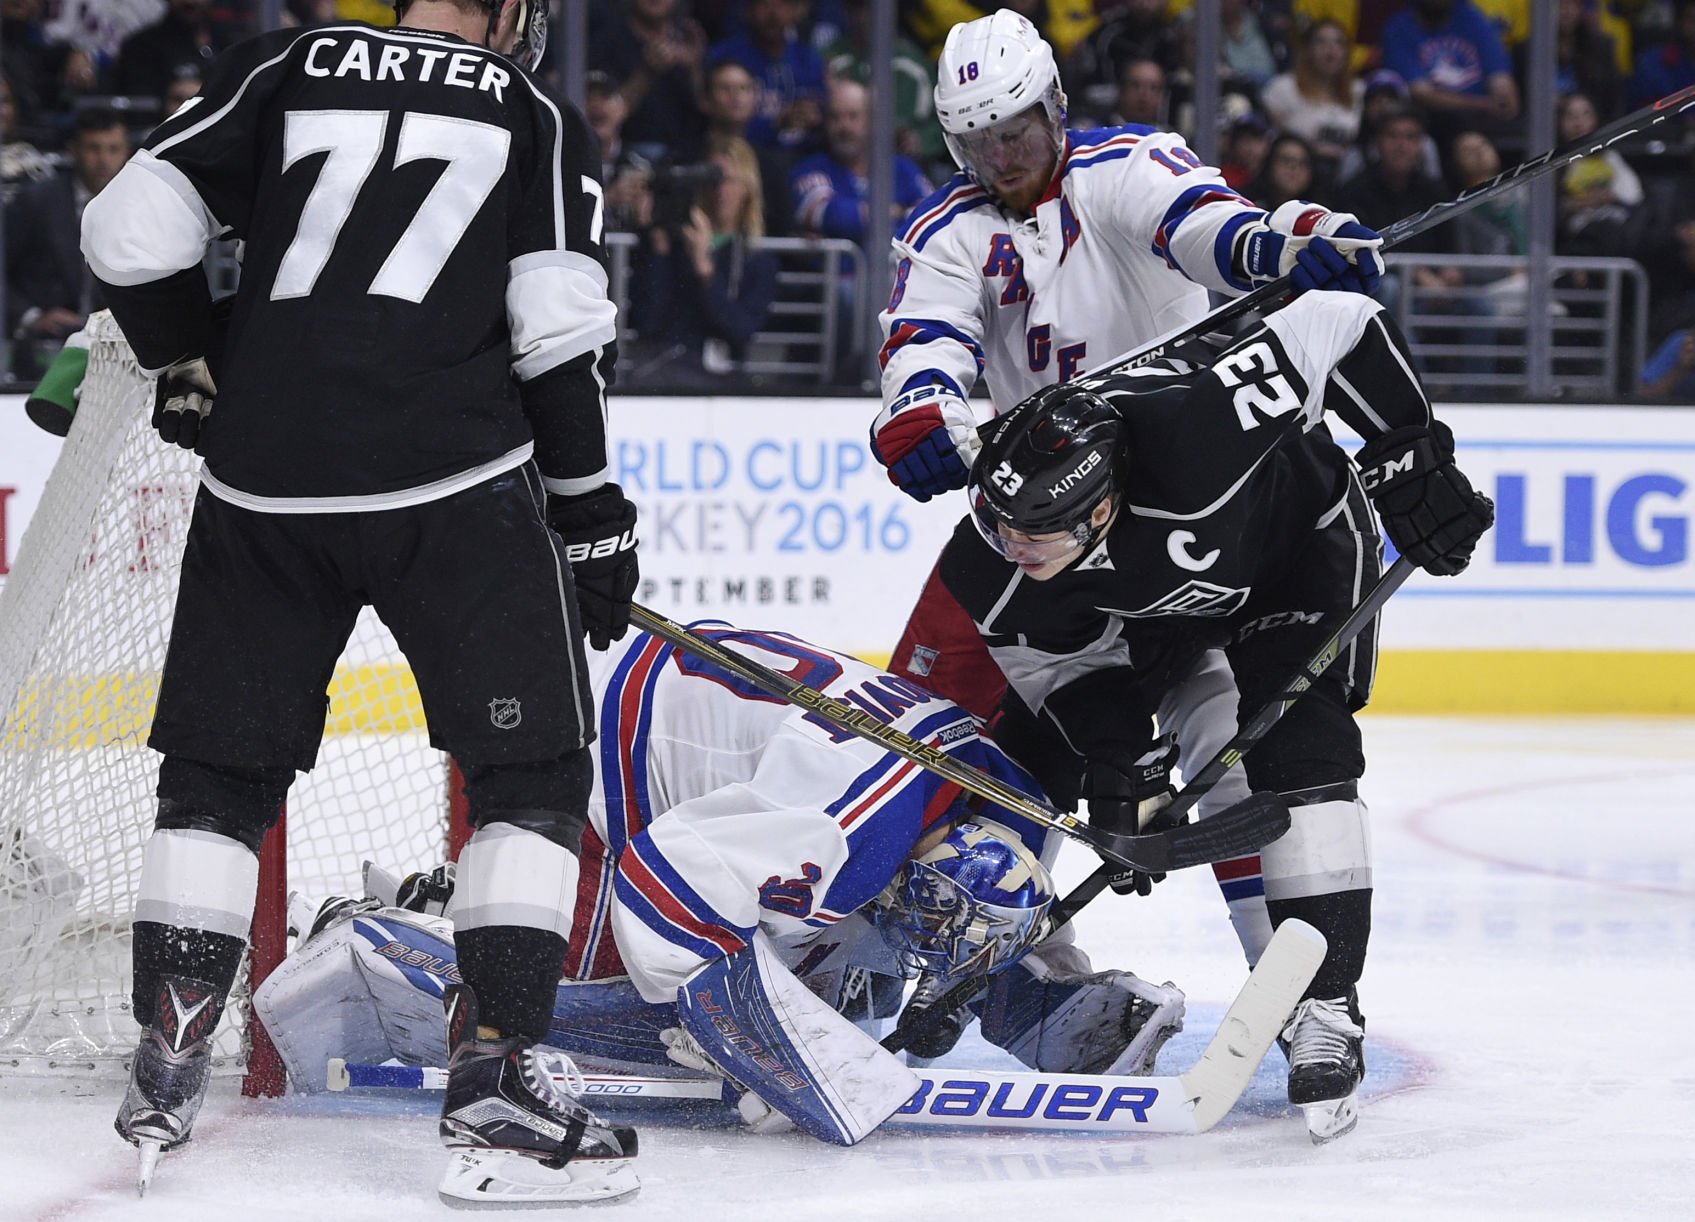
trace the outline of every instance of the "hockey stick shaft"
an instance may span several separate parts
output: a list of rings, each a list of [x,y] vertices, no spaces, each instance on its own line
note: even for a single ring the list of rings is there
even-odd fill
[[[1185,785],[1167,809],[1176,817],[1184,817],[1270,730],[1376,616],[1417,567],[1403,555],[1384,572],[1344,620],[1271,700],[1267,701],[1209,761]],[[989,986],[985,978],[970,978],[953,985],[928,1006],[909,1029],[901,1025],[881,1042],[888,1051],[897,1052],[907,1047],[912,1040],[957,1011]],[[1053,907],[1051,933],[1067,923],[1105,888],[1119,868],[1104,863]],[[1205,820],[1191,826],[1204,829],[1211,820]]]
[[[1101,855],[1130,868],[1157,872],[1185,868],[1250,853],[1287,831],[1287,822],[1254,809],[1228,813],[1210,821],[1211,826],[1187,825],[1147,835],[1113,835],[1091,828],[1078,818],[1036,800],[1004,782],[857,709],[764,666],[636,603],[630,617],[638,627],[840,728],[937,773],[968,791],[1081,842]]]
[[[1389,249],[1549,173],[1555,172],[1585,157],[1601,153],[1620,141],[1643,134],[1695,106],[1695,85],[1665,97],[1583,137],[1529,159],[1454,197],[1392,223],[1382,233],[1384,249]],[[1281,301],[1290,289],[1290,277],[1283,276],[1221,306],[1192,325],[1074,379],[1074,384],[1087,388],[1113,377],[1174,354],[1184,345],[1246,315]]]

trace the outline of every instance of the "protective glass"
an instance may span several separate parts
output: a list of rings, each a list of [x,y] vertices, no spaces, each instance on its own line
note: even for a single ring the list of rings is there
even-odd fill
[[[1060,149],[1061,129],[1050,117],[1045,105],[1038,103],[1013,116],[983,129],[957,133],[944,133],[957,161],[974,173],[980,182],[991,184],[1008,173],[1033,171],[1047,165]]]
[[[920,861],[908,861],[881,897],[877,927],[909,979],[925,972],[943,978],[977,976],[996,972],[1016,961],[1038,939],[1049,904],[1048,900],[1033,908],[1016,908],[981,902],[934,866]]]

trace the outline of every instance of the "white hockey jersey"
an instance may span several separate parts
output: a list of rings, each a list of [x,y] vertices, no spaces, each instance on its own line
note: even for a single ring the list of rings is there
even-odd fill
[[[1068,133],[1063,168],[1030,219],[1021,220],[1003,211],[984,190],[962,173],[915,209],[895,247],[897,262],[889,309],[881,316],[885,340],[880,355],[885,403],[910,386],[939,381],[964,397],[983,375],[997,411],[1007,410],[1037,390],[1104,364],[1206,314],[1209,288],[1237,295],[1252,287],[1232,271],[1232,247],[1240,227],[1267,215],[1229,187],[1216,170],[1203,164],[1177,134],[1133,125]]]
[[[962,793],[956,785],[647,634],[633,632],[607,652],[590,654],[599,736],[589,826],[584,832],[578,895],[565,967],[566,980],[602,979],[626,974],[625,960],[639,964],[638,982],[676,975],[678,983],[703,961],[730,955],[748,945],[756,928],[780,943],[803,941],[831,927],[878,895],[921,837],[947,815]],[[698,624],[696,630],[1030,793],[1035,782],[985,738],[967,712],[913,684],[789,635]],[[989,807],[986,816],[1019,828],[1037,852],[1042,852],[1044,832],[1001,808]],[[608,921],[614,893],[621,909],[619,951]],[[637,940],[626,937],[632,915],[640,928]]]

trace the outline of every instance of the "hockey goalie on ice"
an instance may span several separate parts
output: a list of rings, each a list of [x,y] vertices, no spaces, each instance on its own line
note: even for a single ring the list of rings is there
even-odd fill
[[[889,1014],[902,977],[918,982],[908,1006],[921,1008],[959,979],[993,976],[993,985],[968,1011],[930,1022],[918,1052],[940,1055],[974,1013],[985,1037],[1034,1070],[1058,1074],[1141,1075],[1183,1020],[1183,993],[1118,970],[1096,972],[1065,930],[1047,940],[1054,836],[1012,812],[964,796],[956,784],[778,700],[648,634],[637,634],[591,658],[600,729],[589,829],[585,831],[569,947],[551,1018],[550,1044],[570,1052],[553,1063],[562,1081],[578,1072],[724,1077],[745,1121],[762,1129],[792,1125],[826,1142],[854,1145],[919,1093],[922,1079],[851,1020]],[[254,999],[299,1089],[323,1089],[327,1062],[445,1064],[440,1008],[455,983],[452,918],[483,901],[445,867],[404,880],[368,867],[365,898],[333,898],[316,909],[298,898],[290,912],[301,942]],[[719,628],[706,633],[1029,793],[1035,785],[958,707],[861,663],[784,635]]]

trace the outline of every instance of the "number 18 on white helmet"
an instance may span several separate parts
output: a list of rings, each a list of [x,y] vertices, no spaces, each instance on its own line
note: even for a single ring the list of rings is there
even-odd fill
[[[956,25],[950,32],[939,60],[934,102],[948,148],[957,164],[1008,208],[1029,213],[1051,182],[1063,144],[1066,101],[1053,52],[1028,19],[1004,8],[988,16]]]

